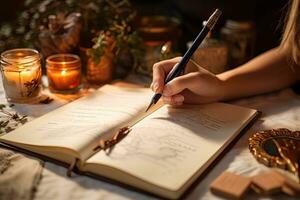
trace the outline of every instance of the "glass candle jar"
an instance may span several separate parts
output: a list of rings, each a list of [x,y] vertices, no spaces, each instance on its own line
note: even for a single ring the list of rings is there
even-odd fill
[[[171,45],[173,50],[178,47],[178,42],[181,35],[181,22],[178,18],[165,16],[161,15],[154,15],[152,16],[144,16],[138,20],[138,30],[144,42],[145,53],[143,62],[144,64],[139,67],[137,71],[147,75],[152,76],[152,70],[153,64],[161,60],[162,55],[161,52],[164,46],[168,41]]]
[[[209,33],[194,53],[192,57],[193,61],[194,61],[200,66],[215,74],[218,74],[223,72],[227,70],[228,49],[226,45],[222,42],[221,41],[211,37],[211,34]],[[188,49],[192,45],[192,41],[188,44]],[[188,72],[190,67],[187,67]]]
[[[20,103],[33,103],[39,99],[41,95],[41,67],[40,60],[41,58],[39,52],[33,49],[23,48],[25,49],[14,49],[5,51],[1,55],[1,71],[4,89],[5,91],[6,97],[9,102]]]
[[[49,87],[50,91],[56,93],[73,93],[77,92],[80,88],[81,80],[81,63],[80,59],[77,55],[69,54],[58,54],[50,56],[46,59],[47,78],[48,76]]]
[[[253,22],[249,21],[241,21],[227,20],[224,27],[221,28],[221,35],[220,35],[222,40],[225,41],[229,49],[229,62],[230,68],[233,68],[238,66],[246,62],[252,58],[254,54],[255,47],[256,33],[255,25]]]

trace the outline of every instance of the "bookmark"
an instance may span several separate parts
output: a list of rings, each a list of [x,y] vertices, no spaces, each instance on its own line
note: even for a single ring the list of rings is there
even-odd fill
[[[75,158],[68,168],[66,174],[68,177],[71,177],[72,173],[73,170],[76,165],[76,163],[80,160],[77,158]]]
[[[122,128],[120,130],[109,139],[105,140],[101,139],[100,138],[98,146],[95,149],[94,147],[94,151],[100,150],[104,150],[112,148],[114,145],[121,141],[124,137],[128,135],[128,134],[131,130],[131,128],[127,126]]]

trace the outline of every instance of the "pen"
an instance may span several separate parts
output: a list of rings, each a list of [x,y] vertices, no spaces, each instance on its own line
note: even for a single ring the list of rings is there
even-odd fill
[[[192,56],[193,54],[204,39],[206,36],[213,28],[220,16],[222,12],[218,9],[216,9],[212,15],[209,18],[196,38],[193,42],[191,46],[184,55],[181,60],[175,68],[173,68],[167,76],[164,82],[165,84],[167,83],[184,72],[185,67],[188,62]],[[146,113],[152,106],[152,105],[156,104],[159,99],[161,98],[162,94],[158,93],[156,93],[152,98],[150,103],[147,109],[146,108]]]

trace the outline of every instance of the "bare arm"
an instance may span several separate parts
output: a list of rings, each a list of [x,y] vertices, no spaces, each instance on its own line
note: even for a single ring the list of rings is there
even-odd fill
[[[198,66],[199,70],[177,77],[171,81],[164,85],[164,78],[174,66],[182,58],[174,58],[156,63],[153,68],[153,79],[152,88],[155,93],[162,93],[164,102],[175,105],[181,105],[183,102],[188,103],[205,103],[217,101],[226,100],[259,94],[281,89],[289,86],[299,80],[300,80],[300,66],[292,65],[289,61],[287,51],[281,48],[275,48],[253,59],[247,63],[239,67],[218,75],[215,75]],[[194,62],[189,62],[189,65],[194,65]]]
[[[248,96],[272,91],[284,88],[289,86],[295,82],[300,79],[300,70],[299,66],[292,66],[292,63],[289,63],[286,51],[283,49],[275,48],[253,59],[247,63],[239,67],[216,76],[223,81],[223,95],[222,100],[235,99],[233,98]]]

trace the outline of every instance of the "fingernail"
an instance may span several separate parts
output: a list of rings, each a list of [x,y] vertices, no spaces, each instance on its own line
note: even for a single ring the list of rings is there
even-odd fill
[[[165,96],[163,96],[163,101],[167,103],[170,103],[171,101],[171,97]]]
[[[182,96],[175,96],[174,99],[174,101],[179,103],[183,101],[184,101],[184,97]]]
[[[156,93],[157,91],[159,86],[157,82],[156,82],[154,83],[153,84],[153,88]]]
[[[170,88],[168,88],[170,87],[166,85],[164,88],[163,93],[163,95],[168,96],[170,96],[171,92]]]

